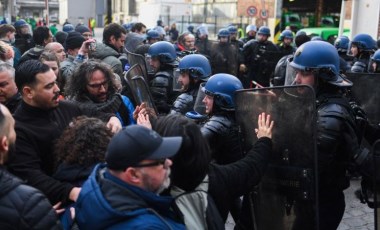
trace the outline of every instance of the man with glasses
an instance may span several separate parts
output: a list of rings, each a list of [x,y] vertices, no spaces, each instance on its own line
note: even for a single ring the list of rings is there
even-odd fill
[[[134,125],[126,128],[112,138],[109,144],[105,157],[107,164],[101,164],[97,165],[89,178],[83,185],[76,207],[76,217],[78,224],[81,229],[103,229],[112,227],[117,229],[186,229],[178,220],[170,207],[173,202],[173,198],[164,196],[157,195],[170,185],[170,167],[173,163],[169,158],[174,156],[180,148],[182,143],[182,137],[168,137],[162,138],[159,134],[154,131],[138,125]]]
[[[53,204],[60,202],[76,201],[80,189],[69,183],[61,182],[56,180],[51,177],[55,170],[54,142],[60,137],[63,131],[71,122],[75,118],[79,116],[96,116],[100,118],[104,121],[108,121],[107,126],[115,133],[121,129],[121,125],[118,119],[112,114],[105,114],[92,110],[84,110],[73,104],[67,101],[60,101],[59,98],[60,89],[57,85],[57,78],[52,69],[48,66],[36,60],[29,60],[19,65],[16,71],[16,84],[22,96],[22,100],[14,115],[16,122],[16,129],[17,136],[15,153],[9,156],[8,168],[11,172],[25,181],[30,185],[40,190],[48,197],[49,201]]]
[[[118,94],[118,87],[115,83],[115,76],[110,68],[105,64],[94,60],[90,60],[82,64],[76,69],[69,81],[65,92],[68,99],[74,100],[80,107],[114,114],[118,117],[124,127],[131,124],[135,124],[133,117],[134,106],[132,104],[129,98],[123,95]]]
[[[77,27],[76,25],[75,31],[80,33],[85,39],[86,40],[93,38],[93,34],[92,32],[87,26],[83,25],[78,25]]]

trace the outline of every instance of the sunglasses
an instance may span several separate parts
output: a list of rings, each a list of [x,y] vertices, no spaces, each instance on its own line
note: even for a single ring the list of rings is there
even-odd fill
[[[141,164],[139,164],[133,167],[139,168],[146,167],[152,167],[162,165],[165,167],[166,161],[168,159],[162,159],[155,161],[156,162]]]

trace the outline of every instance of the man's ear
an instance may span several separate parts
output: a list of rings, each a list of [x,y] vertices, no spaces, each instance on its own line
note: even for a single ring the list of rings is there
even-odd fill
[[[114,35],[111,35],[109,39],[109,43],[112,44],[116,41],[116,39]]]
[[[22,89],[23,96],[24,94],[28,99],[32,99],[33,97],[33,89],[29,86],[24,86]]]
[[[135,168],[133,168],[129,167],[129,169],[128,167],[124,173],[125,178],[129,183],[136,184],[140,184],[141,180],[139,174]]]
[[[9,150],[9,146],[8,139],[6,136],[2,136],[4,137],[1,137],[0,142],[0,151],[3,152],[7,152]]]

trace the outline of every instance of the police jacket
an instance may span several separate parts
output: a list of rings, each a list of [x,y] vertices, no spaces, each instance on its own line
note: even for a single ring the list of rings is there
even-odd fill
[[[201,128],[202,135],[208,140],[209,145],[212,150],[213,158],[219,164],[226,164],[235,162],[243,157],[243,146],[240,141],[239,134],[239,128],[235,121],[234,114],[233,112],[232,114],[225,112],[213,115],[206,122]]]
[[[10,155],[8,165],[10,171],[17,176],[26,181],[30,185],[42,191],[53,205],[60,201],[67,201],[71,190],[74,186],[72,184],[60,182],[51,177],[55,170],[55,158],[53,154],[53,149],[55,140],[60,137],[63,131],[75,117],[85,115],[90,116],[97,116],[106,122],[113,114],[100,114],[95,111],[84,111],[74,104],[67,101],[60,101],[58,107],[50,110],[46,110],[29,105],[23,101],[14,114],[14,118],[16,122],[15,129],[17,136],[15,153]]]
[[[184,115],[188,112],[193,110],[196,99],[198,93],[199,87],[200,84],[197,84],[194,88],[183,93],[178,96],[174,102],[172,107],[171,114],[178,113],[180,113]]]
[[[96,50],[94,51],[90,54],[90,58],[100,59],[101,60],[107,64],[110,65],[114,73],[118,74],[121,77],[123,74],[123,67],[121,62],[119,59],[120,53],[110,46],[103,43],[96,43]]]
[[[346,175],[346,171],[353,158],[351,150],[351,146],[358,143],[348,143],[344,137],[351,129],[355,130],[355,119],[349,105],[347,100],[338,94],[325,93],[317,97],[317,109],[318,113],[317,120],[317,147],[319,179],[320,200],[326,198],[334,192],[340,192],[349,186],[349,181]]]
[[[23,229],[27,230],[32,229],[62,229],[59,223],[54,209],[44,195],[38,190],[32,187],[26,185],[19,179],[7,172],[3,166],[0,166],[0,183],[1,187],[0,194],[0,211],[3,215],[0,215],[0,229]]]
[[[212,74],[223,73],[227,73],[232,75],[237,76],[237,73],[239,61],[239,52],[238,47],[230,43],[221,43],[217,42],[219,43],[213,43],[211,48],[210,57],[210,62],[212,69]]]
[[[173,229],[185,229],[184,225],[177,221],[174,214],[171,210],[171,206],[173,201],[172,197],[159,196],[153,193],[128,184],[113,176],[109,173],[105,164],[98,164],[95,168],[88,180],[84,183],[75,207],[76,213],[76,218],[80,229]]]
[[[157,108],[159,113],[166,114],[170,112],[170,108],[174,101],[177,97],[178,93],[173,90],[173,78],[174,80],[173,73],[173,66],[166,65],[165,67],[155,74],[153,79],[149,82],[149,86],[152,94],[153,100]]]

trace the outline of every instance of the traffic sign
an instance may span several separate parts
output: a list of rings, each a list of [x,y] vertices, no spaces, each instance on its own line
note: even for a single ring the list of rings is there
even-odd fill
[[[247,12],[248,16],[252,16],[252,17],[256,16],[257,12],[257,8],[254,6],[250,6],[247,8]]]
[[[261,9],[260,12],[260,17],[263,19],[267,19],[268,17],[268,11],[265,9]]]

